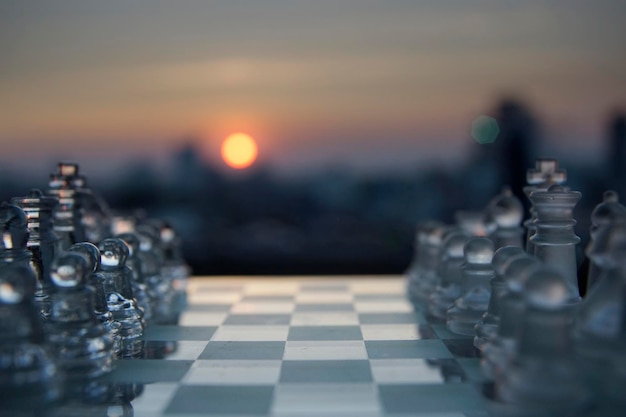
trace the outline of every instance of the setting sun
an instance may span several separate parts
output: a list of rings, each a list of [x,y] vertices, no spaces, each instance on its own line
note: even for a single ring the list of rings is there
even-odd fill
[[[258,151],[256,143],[253,138],[246,134],[242,133],[235,133],[228,136],[223,142],[221,148],[221,154],[222,158],[227,165],[233,168],[238,169],[246,168],[253,164],[256,159]]]

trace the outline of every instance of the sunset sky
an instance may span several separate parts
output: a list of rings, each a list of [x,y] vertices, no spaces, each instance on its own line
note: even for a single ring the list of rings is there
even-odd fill
[[[544,121],[543,132],[549,147],[600,154],[607,117],[612,110],[626,106],[626,4],[623,0],[577,1],[530,1],[286,0],[171,1],[159,0],[110,1],[3,1],[0,6],[0,162],[19,165],[16,159],[27,155],[30,163],[62,157],[90,161],[96,157],[117,162],[139,155],[159,161],[182,145],[184,138],[193,137],[207,159],[218,164],[220,141],[232,132],[246,132],[258,141],[258,163],[285,173],[333,165],[370,170],[412,166],[425,160],[455,160],[471,143],[469,132],[473,118],[490,113],[501,95],[519,96]]]

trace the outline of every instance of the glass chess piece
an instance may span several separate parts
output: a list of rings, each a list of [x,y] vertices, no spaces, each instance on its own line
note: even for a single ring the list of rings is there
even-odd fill
[[[602,402],[626,407],[626,400],[621,389],[616,389],[616,382],[621,387],[626,381],[626,370],[623,366],[626,358],[626,223],[619,223],[598,229],[588,251],[589,255],[602,273],[601,277],[582,301],[575,314],[573,332],[574,347],[590,385],[595,389]]]
[[[55,363],[46,343],[42,322],[38,306],[33,302],[36,285],[36,277],[30,268],[21,264],[9,264],[0,266],[0,399],[1,409],[16,410],[25,407],[29,410],[36,410],[61,397],[61,379]]]
[[[507,268],[513,260],[527,255],[521,246],[505,246],[498,249],[494,254],[492,261],[492,265],[495,275],[490,282],[491,291],[488,308],[480,320],[475,327],[474,346],[482,352],[487,344],[493,341],[496,336],[500,320],[500,303],[502,298],[506,292],[506,284],[504,275]]]
[[[0,267],[10,263],[13,264],[20,264],[32,269],[31,261],[32,257],[31,253],[27,249],[29,234],[27,217],[24,211],[19,207],[15,205],[4,202],[0,206],[0,230],[2,234],[2,238],[0,242]]]
[[[434,221],[430,221],[417,226],[415,245],[415,252],[413,260],[406,273],[407,281],[407,292],[412,302],[419,308],[423,307],[428,301],[429,296],[435,289],[437,285],[437,273],[441,247],[441,241],[445,228],[444,224]]]
[[[495,225],[486,210],[482,211],[474,211],[460,210],[455,212],[454,216],[456,225],[473,237],[484,237],[490,235],[495,229]]]
[[[534,255],[546,263],[557,268],[566,280],[572,301],[580,301],[580,294],[578,286],[577,272],[576,245],[581,241],[574,231],[576,221],[573,216],[573,210],[581,197],[581,193],[576,191],[570,191],[559,185],[553,185],[545,191],[536,191],[530,194],[530,198],[536,211],[536,218],[535,222],[536,232],[530,239],[535,250]]]
[[[486,210],[489,217],[495,226],[495,229],[489,236],[494,243],[495,250],[505,246],[517,246],[522,247],[524,230],[521,226],[524,212],[523,207],[519,199],[512,193],[511,189],[507,186],[502,189],[501,193],[492,199],[488,205]]]
[[[132,276],[131,283],[134,295],[137,301],[139,307],[143,313],[143,318],[146,323],[150,323],[153,317],[152,312],[157,302],[150,295],[144,273],[144,267],[140,258],[140,239],[136,232],[127,232],[114,236],[122,240],[128,245],[129,251],[129,256],[126,264],[132,272]]]
[[[111,211],[106,202],[101,196],[97,194],[88,186],[86,177],[80,174],[78,165],[71,163],[63,163],[60,169],[67,175],[69,184],[76,192],[76,199],[77,207],[80,212],[80,227],[83,231],[85,240],[92,242],[99,242],[106,238],[111,237]]]
[[[94,314],[111,336],[113,340],[113,350],[116,358],[121,356],[122,341],[120,332],[121,328],[121,324],[113,319],[112,313],[108,310],[106,296],[102,290],[102,286],[98,282],[96,274],[100,264],[100,253],[97,247],[93,244],[89,242],[80,242],[73,245],[69,248],[69,252],[78,253],[85,257],[87,264],[87,283],[94,288]]]
[[[591,397],[573,353],[571,334],[571,320],[575,304],[572,303],[569,285],[560,270],[545,266],[533,272],[526,283],[524,296],[525,312],[518,344],[518,350],[506,372],[501,379],[496,380],[496,395],[502,401],[534,412],[528,415],[580,415],[589,409]]]
[[[106,374],[112,370],[114,357],[113,344],[113,339],[103,326],[96,318],[94,312],[94,291],[87,283],[88,265],[86,259],[78,253],[67,252],[57,256],[52,265],[51,278],[54,287],[51,296],[51,314],[45,325],[45,329],[58,364],[68,377],[82,379],[94,378]]]
[[[140,239],[140,249],[138,255],[141,261],[144,276],[151,294],[151,298],[155,301],[154,307],[155,323],[162,324],[175,324],[177,319],[178,314],[175,309],[175,293],[171,276],[164,275],[162,268],[164,259],[163,250],[161,246],[160,231],[154,224],[150,224],[144,223],[137,226],[137,232]]]
[[[81,417],[85,416],[94,417],[134,417],[134,410],[131,402],[137,397],[142,394],[144,387],[142,384],[122,384],[114,383],[101,379],[95,379],[87,381],[71,381],[67,386],[68,392],[64,401],[50,410],[50,416],[55,417]]]
[[[524,188],[524,192],[531,203],[530,210],[530,217],[522,223],[527,232],[525,242],[526,251],[530,254],[534,254],[534,246],[530,239],[535,234],[536,230],[535,222],[536,220],[536,211],[529,196],[536,191],[546,191],[551,185],[558,184],[563,184],[567,179],[567,174],[565,170],[559,168],[557,159],[537,159],[535,162],[535,167],[527,170],[526,176],[528,185]]]
[[[495,276],[491,263],[494,252],[493,242],[489,238],[477,237],[469,240],[464,246],[464,257],[465,261],[462,267],[462,288],[461,295],[447,311],[446,324],[449,330],[455,333],[468,336],[474,336],[474,327],[488,307],[490,292],[489,281]]]
[[[58,238],[53,228],[52,219],[52,211],[58,202],[57,198],[45,196],[37,189],[32,189],[26,197],[16,197],[11,199],[12,203],[20,207],[26,214],[29,235],[26,248],[31,252],[31,266],[35,272],[37,280],[37,289],[35,295],[35,302],[39,307],[44,320],[50,313],[49,296],[52,286],[50,278],[50,268],[56,253]]]
[[[461,265],[465,262],[463,251],[469,236],[466,232],[459,228],[455,228],[445,234],[442,243],[441,258],[439,264],[439,284],[429,298],[428,309],[429,313],[434,317],[440,320],[445,320],[448,308],[453,305],[455,300],[460,297],[461,293],[462,278]]]
[[[122,338],[122,357],[138,358],[143,355],[143,342],[141,338],[144,330],[144,324],[142,314],[133,296],[131,282],[132,272],[126,264],[129,254],[128,246],[121,239],[113,238],[107,238],[98,245],[101,255],[100,266],[95,275],[95,280],[105,295],[108,309],[111,313],[115,321],[121,324],[120,334]]]
[[[602,274],[601,268],[592,258],[590,252],[597,234],[599,230],[607,227],[611,227],[613,224],[626,222],[626,207],[619,203],[619,196],[615,191],[609,190],[603,194],[603,201],[595,207],[591,214],[590,240],[586,249],[586,254],[589,259],[589,265],[587,281],[586,292],[590,290],[593,285],[599,280]]]
[[[524,294],[525,285],[529,278],[542,264],[540,260],[533,256],[526,254],[526,256],[516,257],[510,261],[503,274],[506,290],[500,299],[499,314],[500,318],[495,336],[482,348],[481,369],[486,378],[497,380],[505,374],[511,361],[517,350],[517,343],[522,327],[522,319],[525,311]]]
[[[163,260],[161,268],[161,273],[167,281],[171,282],[174,293],[173,307],[172,316],[170,320],[171,324],[177,324],[179,321],[179,316],[183,312],[187,305],[187,281],[191,274],[191,269],[187,264],[182,256],[181,239],[177,234],[175,228],[167,222],[163,222],[159,230],[159,234],[163,253]]]
[[[47,194],[58,199],[58,203],[53,210],[53,224],[54,230],[59,239],[58,242],[57,252],[61,252],[67,250],[72,244],[86,240],[82,229],[79,209],[77,205],[75,189],[70,185],[67,173],[63,171],[63,164],[59,164],[58,168],[58,172],[51,174],[48,184]]]

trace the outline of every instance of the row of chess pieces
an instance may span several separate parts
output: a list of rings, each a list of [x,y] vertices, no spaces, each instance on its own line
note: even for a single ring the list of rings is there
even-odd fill
[[[586,262],[578,266],[576,252],[580,239],[575,233],[573,211],[582,194],[565,186],[566,173],[559,168],[556,159],[537,160],[535,168],[528,170],[525,192],[531,203],[528,219],[522,223],[524,212],[521,202],[508,188],[492,199],[483,212],[457,212],[454,226],[432,221],[417,226],[415,256],[407,272],[408,292],[416,307],[435,319],[445,322],[449,331],[474,338],[473,343],[480,355],[482,372],[489,382],[488,395],[502,405],[512,404],[525,415],[626,415],[626,236],[626,209],[613,191],[606,191],[604,197],[591,214],[590,242],[585,249]],[[585,291],[580,291],[578,281],[581,274],[587,275]]]
[[[34,189],[26,197],[16,197],[0,205],[0,225],[2,232],[0,243],[0,411],[4,405],[56,401],[66,394],[60,391],[67,381],[79,381],[77,386],[88,387],[89,383],[110,372],[118,359],[145,357],[143,334],[149,324],[176,324],[186,301],[186,281],[191,272],[181,256],[180,241],[171,225],[161,220],[148,218],[140,211],[132,216],[113,216],[105,201],[88,187],[76,164],[60,163],[50,179],[46,193]]]

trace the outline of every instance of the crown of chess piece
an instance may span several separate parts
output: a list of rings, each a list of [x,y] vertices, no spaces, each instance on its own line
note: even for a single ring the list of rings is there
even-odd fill
[[[111,336],[94,315],[94,292],[91,286],[87,286],[88,263],[84,256],[78,253],[67,252],[58,255],[53,262],[51,274],[51,279],[54,286],[51,296],[51,315],[44,325],[49,338],[50,344],[59,365],[71,379],[86,379],[100,376],[111,371],[113,366],[114,353],[113,346],[114,342]]]
[[[56,253],[56,248],[58,244],[58,237],[54,231],[52,220],[52,211],[58,202],[57,198],[45,196],[37,189],[32,189],[26,197],[12,197],[12,203],[20,207],[25,213],[27,217],[27,226],[29,233],[27,247],[31,254],[31,265],[37,277],[37,290],[35,294],[35,300],[45,320],[49,314],[49,296],[52,286],[50,279],[50,268]]]
[[[474,327],[487,310],[490,296],[489,282],[495,276],[491,263],[494,252],[493,242],[489,238],[477,237],[469,240],[464,246],[464,257],[465,261],[462,266],[462,286],[461,295],[447,311],[446,322],[448,329],[455,333],[474,337]]]
[[[505,246],[498,249],[494,254],[492,261],[492,265],[495,275],[490,282],[491,289],[488,309],[483,315],[481,319],[476,325],[475,329],[474,346],[482,352],[487,344],[493,341],[496,336],[500,320],[500,306],[501,300],[507,290],[505,276],[506,270],[513,260],[527,255],[521,246]]]
[[[529,278],[542,264],[540,260],[533,256],[527,254],[523,256],[512,255],[510,259],[499,255],[498,262],[493,266],[498,268],[497,274],[503,277],[505,281],[505,290],[499,301],[499,321],[495,336],[482,347],[481,369],[487,378],[497,380],[504,375],[517,348],[517,342],[522,326],[522,318],[525,310],[524,297],[523,298],[525,284]]]
[[[526,283],[524,296],[525,310],[521,332],[519,336],[518,349],[502,378],[496,381],[496,392],[499,399],[531,410],[535,409],[562,415],[576,415],[590,406],[591,396],[574,357],[571,335],[571,322],[573,307],[569,285],[560,270],[545,266],[534,271]]]
[[[95,279],[106,296],[108,310],[112,313],[114,320],[121,324],[120,334],[122,338],[122,357],[141,357],[143,350],[143,344],[141,338],[145,327],[141,310],[137,307],[137,303],[133,296],[131,283],[132,272],[126,264],[129,254],[129,248],[123,240],[116,238],[108,238],[99,243],[98,248],[101,254],[100,265],[95,275]]]
[[[104,327],[111,336],[113,340],[113,349],[115,357],[119,357],[121,354],[122,341],[120,333],[121,328],[121,324],[115,321],[112,314],[108,309],[106,295],[100,282],[97,278],[96,273],[100,264],[100,251],[95,245],[89,242],[80,242],[71,246],[68,252],[77,253],[83,256],[87,262],[87,284],[91,286],[94,290],[94,313],[97,319],[102,323]]]
[[[487,214],[491,220],[495,225],[495,229],[489,236],[494,243],[496,250],[505,246],[523,246],[523,239],[524,229],[520,226],[524,215],[522,203],[512,192],[509,186],[502,188],[501,193],[492,199],[487,207]]]
[[[437,286],[439,260],[441,248],[441,241],[445,228],[444,224],[436,221],[429,221],[423,224],[418,225],[416,233],[414,258],[406,273],[409,297],[419,309],[427,303],[428,299]]]
[[[70,177],[76,168],[71,164],[58,163],[57,172],[50,174],[47,193],[52,196],[58,198],[58,204],[54,207],[53,214],[53,218],[54,230],[59,238],[58,249],[59,252],[67,250],[72,244],[86,240],[82,226],[81,213],[77,203],[76,190],[70,185]]]
[[[581,240],[574,232],[576,221],[573,216],[573,210],[581,197],[581,193],[576,191],[570,191],[559,185],[552,185],[547,191],[536,191],[531,194],[530,198],[536,211],[537,217],[535,221],[536,231],[531,240],[535,251],[534,255],[547,264],[556,266],[566,280],[569,290],[570,296],[573,301],[580,301],[577,273],[576,246]]]
[[[626,360],[624,356],[626,345],[626,287],[626,223],[615,223],[608,227],[603,227],[597,230],[588,251],[589,256],[602,272],[602,276],[582,301],[575,314],[573,335],[575,348],[578,355],[582,359],[581,364],[591,385],[603,399],[626,406],[622,393],[616,395],[615,382],[626,383]],[[618,362],[617,358],[621,358],[621,367]]]
[[[31,410],[58,398],[61,394],[57,367],[46,345],[42,321],[38,309],[33,300],[36,278],[32,269],[22,264],[8,264],[0,267],[0,399],[2,399],[0,410],[6,406],[11,408],[26,404]]]
[[[448,232],[444,235],[439,266],[439,272],[440,282],[436,289],[430,296],[428,306],[429,313],[434,317],[441,320],[445,320],[448,308],[453,305],[455,300],[460,297],[461,293],[462,277],[461,266],[464,262],[464,247],[470,237],[466,232],[457,227]]]
[[[530,211],[530,216],[523,224],[527,232],[525,241],[526,247],[526,251],[530,254],[534,254],[534,249],[533,244],[530,239],[536,232],[536,228],[535,224],[536,218],[536,211],[530,198],[531,194],[536,191],[544,191],[554,184],[563,184],[567,179],[567,174],[565,170],[559,168],[557,159],[537,159],[535,162],[535,167],[527,170],[527,185],[524,189],[524,193],[531,202]]]
[[[599,265],[593,259],[589,252],[590,252],[599,230],[610,227],[615,224],[626,222],[626,207],[619,203],[619,196],[614,190],[607,190],[603,195],[603,201],[595,207],[591,214],[590,240],[586,249],[586,254],[589,260],[589,264],[587,278],[586,293],[595,285],[602,275],[602,271]]]
[[[152,319],[152,313],[153,307],[157,301],[151,298],[151,293],[148,289],[147,281],[145,278],[144,267],[140,258],[140,239],[136,232],[126,232],[115,236],[115,237],[123,240],[127,245],[129,249],[129,256],[126,263],[132,272],[132,278],[131,283],[134,295],[140,308],[143,312],[144,320],[149,323]]]

